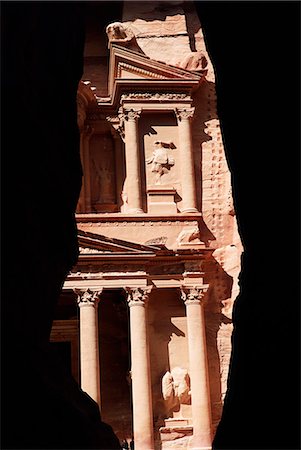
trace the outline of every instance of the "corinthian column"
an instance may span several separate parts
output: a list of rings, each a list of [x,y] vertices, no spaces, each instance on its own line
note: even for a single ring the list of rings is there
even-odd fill
[[[211,411],[209,380],[205,329],[203,300],[203,296],[207,288],[206,286],[189,288],[181,287],[181,295],[186,307],[188,336],[189,354],[189,361],[191,385],[192,418],[193,424],[193,435],[190,448],[194,450],[211,450],[212,440]]]
[[[131,110],[123,114],[125,134],[125,150],[126,168],[127,212],[132,213],[139,213],[143,212],[142,205],[141,182],[139,141],[138,132],[138,120],[142,110]]]
[[[153,429],[152,398],[151,397],[151,382],[149,353],[147,329],[146,306],[151,288],[125,288],[128,295],[128,302],[130,310],[130,329],[131,351],[131,365],[132,387],[133,419],[133,424],[135,449],[140,450],[154,450]]]
[[[86,392],[97,402],[100,408],[100,377],[99,354],[98,314],[98,304],[102,290],[95,291],[75,289],[75,293],[78,295],[77,302],[80,309],[80,362],[81,384],[82,390]]]
[[[176,114],[178,122],[180,154],[181,172],[182,199],[183,203],[182,212],[197,212],[196,188],[195,179],[194,158],[190,122],[194,113],[194,108],[190,108],[186,109],[176,109]]]

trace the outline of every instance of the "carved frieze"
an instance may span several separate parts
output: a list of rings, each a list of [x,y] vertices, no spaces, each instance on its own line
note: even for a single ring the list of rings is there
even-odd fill
[[[131,100],[133,99],[142,100],[191,100],[191,98],[188,94],[182,93],[157,93],[145,92],[143,93],[134,93],[122,94],[121,96],[121,100]]]
[[[164,264],[156,263],[156,265],[150,266],[149,269],[149,274],[152,275],[181,275],[184,271],[184,266],[181,262],[181,264]]]

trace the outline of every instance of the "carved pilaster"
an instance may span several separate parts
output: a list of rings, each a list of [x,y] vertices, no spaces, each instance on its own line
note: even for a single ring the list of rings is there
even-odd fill
[[[97,307],[100,300],[100,295],[101,297],[102,290],[92,291],[89,288],[85,290],[79,289],[74,289],[74,291],[77,295],[77,303],[79,307],[86,306],[88,306]]]

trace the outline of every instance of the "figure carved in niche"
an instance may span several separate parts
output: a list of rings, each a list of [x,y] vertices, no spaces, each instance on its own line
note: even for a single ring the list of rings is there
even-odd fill
[[[113,186],[114,178],[112,170],[108,167],[103,166],[99,166],[93,158],[93,164],[99,190],[99,194],[98,198],[96,202],[97,204],[114,203],[114,188]]]
[[[168,414],[172,413],[174,411],[179,411],[181,404],[191,404],[190,378],[187,369],[176,367],[171,370],[171,372],[167,371],[162,379],[162,392]]]
[[[155,184],[161,184],[161,178],[163,174],[166,174],[175,163],[175,159],[168,154],[168,149],[172,149],[175,148],[174,144],[171,142],[154,141],[154,149],[152,157],[146,159],[146,164],[152,164],[151,171],[156,173]]]

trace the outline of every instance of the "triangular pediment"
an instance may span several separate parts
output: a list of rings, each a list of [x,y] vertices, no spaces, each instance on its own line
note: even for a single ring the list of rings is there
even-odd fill
[[[82,230],[78,230],[78,241],[80,250],[80,254],[108,254],[108,255],[116,253],[121,254],[143,254],[156,253],[156,251],[160,250],[160,247],[144,245],[139,244],[114,238],[111,238],[106,236],[88,232]]]
[[[116,45],[112,45],[111,49],[110,58],[109,85],[109,92],[112,93],[115,80],[171,80],[199,81],[203,78],[203,73],[197,74],[199,73],[192,72],[161,62],[151,59],[142,53]]]

